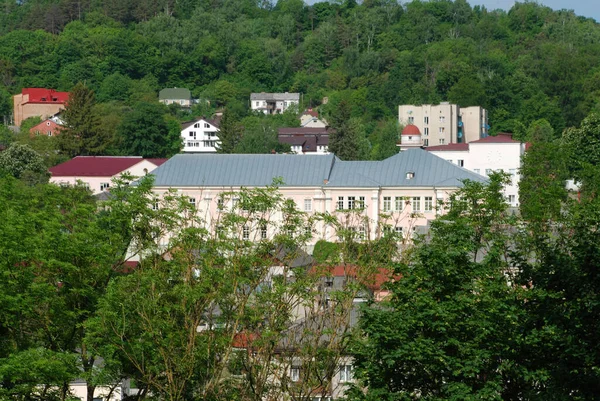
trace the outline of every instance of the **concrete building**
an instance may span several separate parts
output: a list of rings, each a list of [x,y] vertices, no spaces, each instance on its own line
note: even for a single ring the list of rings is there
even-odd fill
[[[415,125],[419,130],[422,135],[422,147],[442,145],[453,143],[468,143],[486,137],[489,129],[487,111],[480,106],[466,107],[461,107],[455,104],[451,104],[447,102],[443,102],[438,105],[403,105],[399,106],[399,122],[403,125]]]
[[[43,121],[60,112],[64,108],[69,97],[69,92],[58,92],[53,89],[39,88],[23,88],[21,94],[13,95],[14,117],[14,125],[20,126],[22,121],[30,117],[34,117],[39,116]]]
[[[494,136],[490,136],[468,143],[462,143],[428,147],[427,150],[436,155],[458,166],[466,169],[480,175],[487,176],[493,171],[503,171],[507,173],[511,176],[511,183],[505,187],[504,193],[508,203],[513,207],[519,206],[518,186],[520,179],[520,174],[521,160],[526,150],[526,144],[512,139],[512,134],[501,134]]]
[[[183,152],[188,153],[214,153],[218,152],[216,148],[219,142],[219,137],[218,139],[220,117],[213,119],[201,118],[197,120],[182,124],[181,134],[183,143]]]
[[[300,100],[300,93],[267,93],[263,92],[261,93],[251,93],[250,102],[251,109],[263,112],[265,114],[279,114],[285,112],[290,106],[294,105],[298,107]]]

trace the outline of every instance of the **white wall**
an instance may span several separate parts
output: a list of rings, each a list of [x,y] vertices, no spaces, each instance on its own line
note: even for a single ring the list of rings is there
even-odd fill
[[[209,123],[205,119],[200,119],[190,126],[181,131],[181,135],[183,143],[183,152],[202,153],[216,153],[216,146],[218,143],[218,135],[219,129],[215,126]]]

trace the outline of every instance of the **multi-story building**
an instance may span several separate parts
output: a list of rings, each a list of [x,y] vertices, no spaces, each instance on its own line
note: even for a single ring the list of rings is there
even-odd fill
[[[197,120],[182,124],[182,129],[181,133],[183,144],[183,152],[188,153],[216,153],[219,140],[218,135],[220,118],[213,119],[201,118]]]
[[[417,148],[405,151],[382,161],[342,161],[333,155],[292,155],[270,154],[255,155],[233,154],[211,154],[205,155],[183,154],[176,155],[152,173],[155,177],[154,190],[160,197],[170,189],[175,189],[181,194],[188,197],[204,220],[208,228],[214,228],[223,209],[236,207],[237,203],[233,197],[225,202],[219,194],[239,191],[243,188],[259,188],[271,185],[279,177],[284,183],[278,188],[283,197],[293,200],[299,209],[308,213],[319,212],[337,215],[340,222],[353,231],[361,238],[376,238],[385,231],[393,231],[410,237],[417,226],[426,226],[429,220],[434,219],[442,200],[446,200],[450,194],[462,186],[462,179],[485,181],[484,177],[457,166],[422,149]],[[313,244],[320,239],[336,241],[338,236],[333,226],[321,221],[311,228],[313,234]]]
[[[427,150],[436,155],[458,166],[466,169],[480,175],[487,176],[493,171],[503,171],[509,174],[511,181],[504,189],[504,193],[508,203],[515,208],[519,205],[518,185],[520,180],[520,174],[521,160],[526,150],[526,144],[512,139],[512,134],[501,133],[496,136],[490,136],[468,143],[462,143],[428,147]]]
[[[14,125],[20,126],[22,121],[30,117],[34,117],[39,116],[43,121],[58,113],[64,108],[69,96],[69,92],[58,92],[53,89],[39,88],[23,88],[21,94],[13,95],[14,117]]]
[[[300,93],[267,93],[263,92],[261,93],[251,93],[250,100],[250,105],[251,109],[263,112],[265,114],[279,114],[285,112],[290,106],[294,105],[298,107],[300,100]]]
[[[487,111],[479,106],[463,107],[445,102],[443,102],[438,105],[403,105],[399,106],[399,122],[403,125],[415,125],[419,130],[422,135],[422,147],[442,145],[453,143],[468,143],[486,137],[489,129]]]

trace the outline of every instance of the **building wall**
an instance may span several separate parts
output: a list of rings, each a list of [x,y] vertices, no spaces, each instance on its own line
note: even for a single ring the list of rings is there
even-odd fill
[[[291,105],[297,105],[300,103],[296,100],[282,100],[272,101],[262,100],[251,100],[251,109],[261,111],[265,114],[276,114],[285,112]],[[267,109],[267,105],[270,105],[274,106],[273,109]]]
[[[163,99],[158,101],[165,104],[165,105],[176,104],[180,105],[182,107],[191,107],[192,101],[191,103],[191,99]]]
[[[147,160],[141,160],[141,161],[129,169],[114,176],[67,176],[51,177],[50,182],[59,185],[76,185],[80,181],[90,189],[93,194],[99,194],[105,190],[101,189],[103,184],[108,184],[110,189],[113,179],[117,178],[126,172],[136,177],[141,177],[153,171],[157,166]]]
[[[53,120],[48,119],[37,125],[31,128],[29,132],[32,136],[34,135],[55,136],[59,134],[62,127]]]
[[[487,124],[487,111],[479,106],[461,108],[457,105],[445,102],[438,105],[399,105],[399,121],[401,125],[413,124],[417,126],[421,132],[422,136],[422,142],[424,146],[432,146],[443,145],[451,143],[470,142],[479,139],[483,136],[482,126],[485,128]],[[463,135],[459,138],[459,123],[462,122],[462,129]],[[487,135],[487,129],[485,129],[485,135]]]
[[[218,128],[209,123],[204,120],[200,120],[193,125],[182,130],[181,134],[183,142],[183,152],[204,153],[215,153],[218,142]]]
[[[20,127],[22,121],[30,117],[38,116],[43,120],[57,113],[64,108],[64,104],[60,103],[27,103],[29,99],[29,95],[18,94],[13,96],[14,114],[14,124]]]
[[[488,176],[491,171],[497,171],[501,170],[511,175],[511,183],[505,187],[504,193],[511,206],[515,207],[519,205],[518,186],[520,179],[519,171],[521,163],[521,158],[525,150],[525,145],[517,142],[513,143],[478,143],[474,142],[469,144],[469,151],[432,151],[431,153],[460,166],[460,160],[463,160],[463,167],[467,169],[483,176]]]

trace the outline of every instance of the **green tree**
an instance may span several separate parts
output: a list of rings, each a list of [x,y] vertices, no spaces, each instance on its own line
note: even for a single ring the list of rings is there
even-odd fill
[[[21,179],[31,184],[35,184],[43,182],[47,182],[49,178],[49,174],[43,158],[34,150],[29,146],[17,143],[13,143],[4,151],[0,153],[0,168],[17,179]]]
[[[600,114],[596,113],[592,113],[583,120],[579,128],[568,128],[563,134],[563,141],[569,156],[569,165],[572,173],[575,178],[582,179],[584,170],[591,167],[596,167],[600,165]]]
[[[379,122],[373,133],[369,138],[372,145],[370,160],[383,160],[398,153],[398,148],[397,144],[401,130],[396,120],[390,120],[388,121]]]
[[[332,113],[330,120],[330,124],[333,129],[330,135],[329,144],[329,151],[344,160],[357,160],[365,158],[366,144],[366,139],[362,134],[359,121],[351,117],[351,111],[349,103],[343,99]]]
[[[72,157],[79,155],[96,155],[101,154],[108,145],[108,138],[102,137],[100,134],[98,119],[94,111],[95,99],[94,91],[80,81],[70,92],[69,99],[65,108],[62,113],[62,118],[64,121],[64,126],[59,136],[59,144],[62,151],[69,156]]]
[[[139,155],[145,157],[170,157],[179,152],[181,148],[181,137],[179,131],[170,130],[164,117],[167,112],[166,107],[158,103],[152,103],[140,102],[135,105],[132,111],[126,114],[117,129],[117,131],[121,139],[121,153],[127,155]]]
[[[233,153],[242,139],[242,129],[230,110],[226,108],[220,121],[219,126],[219,132],[218,136],[219,140],[217,148],[217,153]]]

